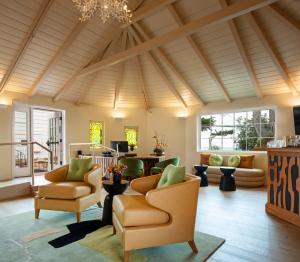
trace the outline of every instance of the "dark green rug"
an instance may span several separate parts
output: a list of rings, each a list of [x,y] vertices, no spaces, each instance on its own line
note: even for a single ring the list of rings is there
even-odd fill
[[[50,241],[69,232],[65,226],[75,222],[74,214],[61,212],[45,211],[41,211],[40,220],[34,220],[34,212],[29,212],[0,219],[0,262],[26,262],[61,261],[59,262],[69,261],[74,262],[79,261],[90,262],[99,261],[103,262],[114,261],[122,261],[122,251],[121,244],[118,238],[112,234],[112,230],[110,226],[102,228],[88,235],[85,239],[58,249],[54,248],[47,243]],[[130,261],[135,262],[153,261],[157,262],[180,261],[204,261],[223,244],[225,240],[220,238],[202,233],[196,232],[196,241],[199,251],[198,255],[194,255],[189,247],[186,243],[170,245],[140,250],[132,252]],[[99,218],[101,215],[101,210],[95,206],[82,213],[82,220],[90,220]]]

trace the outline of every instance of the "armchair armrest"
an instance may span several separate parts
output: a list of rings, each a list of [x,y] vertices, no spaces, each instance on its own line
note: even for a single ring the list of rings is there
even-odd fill
[[[133,190],[143,194],[145,194],[150,190],[156,187],[160,178],[161,175],[152,175],[144,177],[140,178],[137,178],[133,180],[132,180],[130,185]]]
[[[97,191],[100,187],[101,188],[102,173],[101,166],[99,165],[94,165],[91,171],[90,171],[84,175],[84,181],[89,184],[92,185]]]
[[[65,165],[57,169],[51,171],[45,174],[45,179],[51,182],[60,182],[65,181],[68,171],[69,165]]]

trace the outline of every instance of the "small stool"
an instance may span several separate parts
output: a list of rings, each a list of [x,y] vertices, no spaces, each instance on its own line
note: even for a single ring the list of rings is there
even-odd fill
[[[219,189],[223,191],[235,191],[236,189],[235,179],[234,175],[233,175],[236,169],[235,167],[221,167],[220,170],[221,171],[223,175],[221,177],[220,182]]]
[[[208,167],[207,165],[202,164],[200,165],[194,165],[195,170],[197,171],[195,175],[200,177],[201,178],[200,187],[204,187],[208,186],[208,180],[206,171]]]

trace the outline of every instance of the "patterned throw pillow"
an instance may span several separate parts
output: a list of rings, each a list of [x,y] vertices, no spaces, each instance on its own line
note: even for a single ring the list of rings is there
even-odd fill
[[[209,158],[209,165],[212,166],[221,166],[223,162],[223,157],[221,155],[215,154],[211,154]]]
[[[244,155],[242,156],[240,156],[240,162],[239,167],[242,168],[247,168],[252,169],[254,165],[254,157],[256,156],[252,155],[247,155],[249,156]]]
[[[231,167],[238,167],[240,163],[240,161],[241,159],[239,155],[231,155],[230,157],[229,155],[228,162],[228,166]]]
[[[200,164],[209,165],[209,158],[211,154],[200,154]]]

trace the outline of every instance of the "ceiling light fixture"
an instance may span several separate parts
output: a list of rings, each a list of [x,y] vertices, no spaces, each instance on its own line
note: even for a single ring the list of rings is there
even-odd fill
[[[130,23],[131,21],[132,14],[128,7],[128,0],[72,0],[76,7],[80,12],[82,16],[78,19],[83,22],[91,19],[95,13],[98,13],[103,23],[105,23],[111,18],[115,19],[122,23]]]

